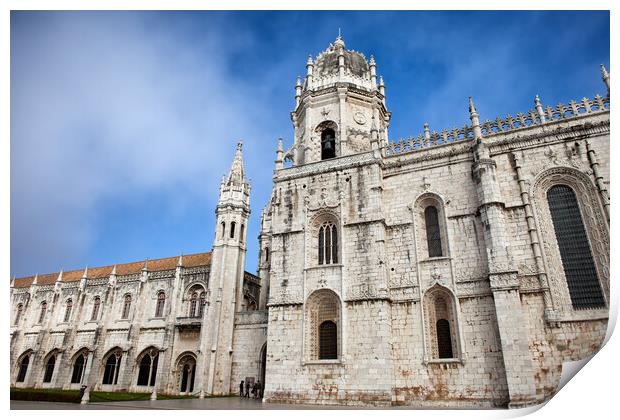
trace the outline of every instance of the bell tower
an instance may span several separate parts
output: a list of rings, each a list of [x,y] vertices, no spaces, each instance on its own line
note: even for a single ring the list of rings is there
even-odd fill
[[[380,148],[387,140],[388,136],[387,132],[391,115],[387,110],[385,100],[385,87],[381,76],[377,84],[376,63],[372,55],[369,62],[363,54],[346,48],[344,40],[340,36],[314,59],[310,54],[306,64],[306,75],[303,83],[298,76],[295,88],[296,109],[291,113],[294,130],[294,146],[286,153],[286,157],[292,160],[294,165],[299,165],[347,156]]]

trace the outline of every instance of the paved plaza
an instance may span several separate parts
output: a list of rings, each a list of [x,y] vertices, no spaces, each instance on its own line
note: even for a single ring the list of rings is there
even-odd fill
[[[11,410],[104,410],[172,410],[178,409],[188,410],[247,410],[280,409],[288,410],[295,409],[313,410],[320,409],[352,409],[355,407],[335,406],[303,405],[273,404],[263,403],[258,400],[234,397],[224,397],[220,398],[190,399],[184,399],[149,401],[137,401],[93,403],[83,405],[72,403],[28,401],[11,401]]]

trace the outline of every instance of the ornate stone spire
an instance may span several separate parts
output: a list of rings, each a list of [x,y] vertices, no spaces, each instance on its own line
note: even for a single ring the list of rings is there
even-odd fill
[[[543,109],[542,104],[540,100],[538,95],[536,95],[534,100],[535,106],[536,109],[540,119],[541,124],[546,122],[546,120]]]
[[[472,97],[469,97],[469,109],[470,117],[472,124],[472,126],[476,139],[481,139],[482,137],[482,132],[480,126],[478,113],[477,113],[474,102]]]
[[[283,141],[281,137],[278,139],[277,152],[276,150],[275,170],[279,170],[283,168]]]
[[[240,139],[237,144],[236,153],[227,178],[226,185],[236,185],[240,186],[246,183],[244,172],[244,168],[242,154],[242,148],[243,144]]]
[[[603,64],[600,65],[602,78],[606,85],[608,91],[608,95],[609,95],[610,89],[610,78],[609,74],[607,70]]]

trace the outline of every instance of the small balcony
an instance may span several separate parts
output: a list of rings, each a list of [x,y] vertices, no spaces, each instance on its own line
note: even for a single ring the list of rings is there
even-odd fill
[[[202,321],[202,317],[198,316],[187,316],[183,317],[176,317],[175,327],[182,331],[198,331],[201,329]]]

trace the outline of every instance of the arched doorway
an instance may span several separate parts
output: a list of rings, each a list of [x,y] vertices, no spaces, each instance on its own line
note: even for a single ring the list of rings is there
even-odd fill
[[[266,366],[267,348],[267,343],[265,343],[262,347],[260,354],[260,363],[259,378],[262,386],[262,390],[264,394],[264,391],[266,382],[265,381]]]
[[[178,389],[180,394],[185,394],[189,393],[191,394],[194,390],[194,386],[196,366],[196,357],[192,354],[185,354],[179,358],[177,365]]]

